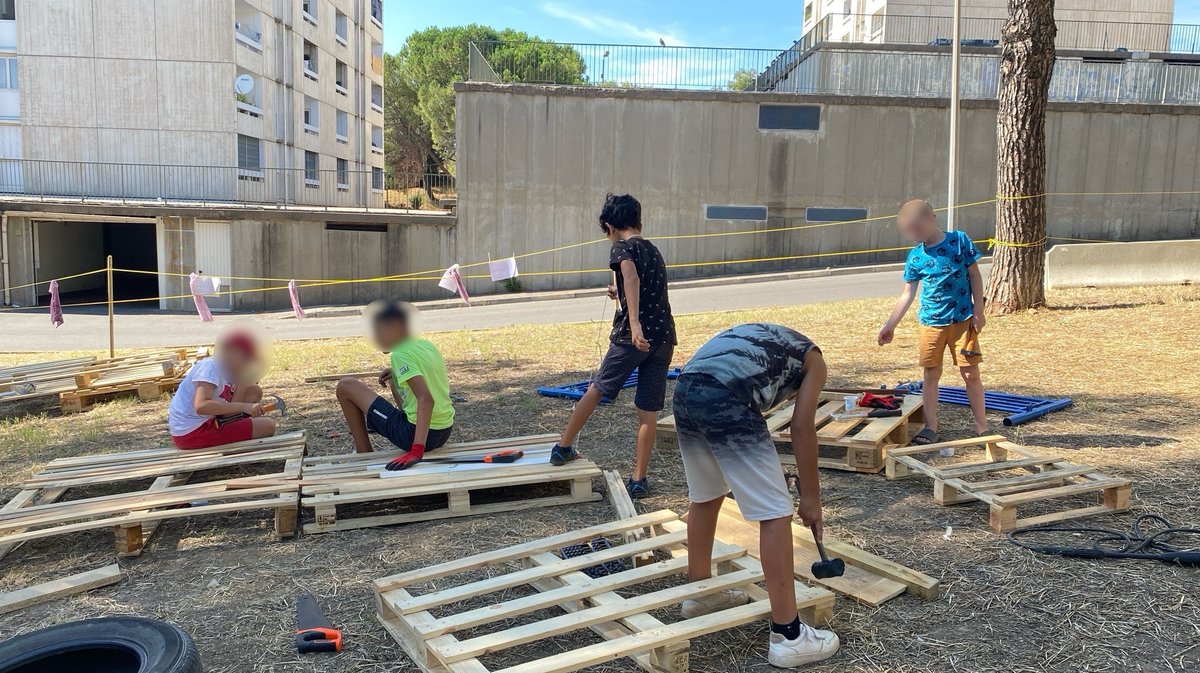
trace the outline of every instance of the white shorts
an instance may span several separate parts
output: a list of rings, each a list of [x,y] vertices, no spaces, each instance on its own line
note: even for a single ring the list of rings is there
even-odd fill
[[[700,374],[685,375],[680,378],[674,394],[673,405],[680,449],[689,489],[689,500],[697,503],[708,502],[732,493],[745,519],[749,521],[764,521],[792,517],[795,511],[793,502],[777,452],[763,416],[736,398],[734,394],[712,377]]]

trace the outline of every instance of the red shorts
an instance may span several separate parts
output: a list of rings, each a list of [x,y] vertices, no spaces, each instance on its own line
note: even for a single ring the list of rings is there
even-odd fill
[[[194,430],[185,435],[172,437],[176,446],[181,449],[201,449],[249,440],[253,438],[253,419],[247,417],[219,426],[215,418],[209,420]]]

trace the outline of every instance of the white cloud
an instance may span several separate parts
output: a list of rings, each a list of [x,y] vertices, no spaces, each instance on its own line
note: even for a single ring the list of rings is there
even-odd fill
[[[686,46],[684,40],[671,32],[638,26],[628,22],[596,14],[586,15],[575,9],[555,2],[545,2],[540,5],[541,12],[556,18],[569,21],[597,34],[605,36],[612,41],[647,41],[657,45],[660,39],[670,46]]]

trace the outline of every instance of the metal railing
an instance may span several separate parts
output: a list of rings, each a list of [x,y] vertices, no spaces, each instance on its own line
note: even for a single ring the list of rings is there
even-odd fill
[[[839,43],[860,43],[938,46],[951,46],[952,19],[948,17],[849,14],[825,16],[787,50],[611,44],[490,41],[470,43],[470,79],[474,81],[568,85],[721,90],[774,91],[816,47]],[[1057,47],[1062,50],[1127,51],[1200,54],[1200,25],[1132,23],[1058,20]],[[997,47],[1004,19],[963,19],[963,44],[972,47]]]
[[[456,181],[453,175],[429,173],[398,173],[355,170],[313,170],[302,168],[257,168],[52,161],[17,159],[0,159],[0,200],[11,199],[133,205],[280,207],[327,209],[384,209],[440,210],[442,200],[457,198]]]

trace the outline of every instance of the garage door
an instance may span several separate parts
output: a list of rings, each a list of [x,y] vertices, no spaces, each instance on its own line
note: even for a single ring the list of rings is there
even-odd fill
[[[221,294],[207,297],[207,303],[213,311],[232,311],[232,296],[227,292],[230,288],[228,278],[232,274],[231,251],[231,234],[229,222],[215,221],[195,221],[195,253],[196,269],[211,277],[220,277],[223,281]]]

